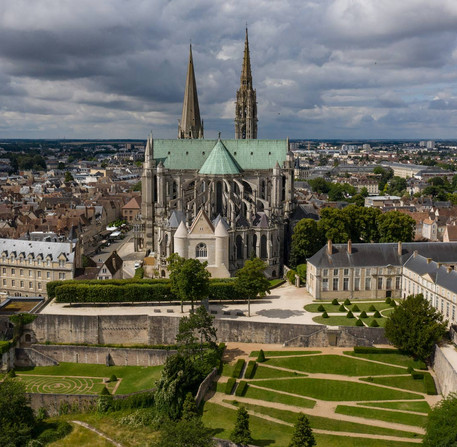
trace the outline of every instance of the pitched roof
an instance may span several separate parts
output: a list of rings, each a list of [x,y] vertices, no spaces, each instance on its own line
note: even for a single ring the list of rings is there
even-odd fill
[[[218,140],[216,144],[212,150],[210,154],[199,171],[199,174],[216,175],[235,174],[239,174],[240,170],[238,165],[222,142],[221,140]]]
[[[347,244],[333,244],[331,256],[327,252],[327,244],[323,247],[307,261],[311,264],[322,268],[386,266],[386,265],[401,266],[408,260],[415,250],[424,257],[431,258],[437,262],[457,262],[457,243],[431,242],[412,242],[408,243],[402,243],[402,252],[401,257],[398,253],[398,243],[358,243],[352,244],[351,255],[347,251]]]
[[[140,205],[137,197],[134,197],[121,208],[123,209],[140,209]]]
[[[282,165],[287,158],[288,146],[287,140],[232,139],[228,140],[223,140],[223,144],[241,170],[252,170],[273,169],[277,162]],[[219,140],[199,139],[176,139],[172,140],[154,139],[154,158],[157,164],[161,161],[166,169],[187,170],[199,170],[203,165],[218,141]]]

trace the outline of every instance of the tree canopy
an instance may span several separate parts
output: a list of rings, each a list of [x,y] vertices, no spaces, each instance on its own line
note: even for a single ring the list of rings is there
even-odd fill
[[[173,292],[177,294],[181,299],[181,304],[184,300],[192,302],[192,311],[194,308],[194,301],[199,299],[201,300],[207,298],[209,294],[209,283],[210,273],[206,270],[207,262],[202,263],[197,259],[185,259],[175,254],[173,254],[168,258],[171,282]]]
[[[25,392],[25,388],[23,384],[17,381],[9,379],[5,379],[0,385],[0,445],[13,447],[25,446],[30,439],[32,430],[35,425],[35,420],[33,412],[28,404]]]
[[[237,412],[237,416],[234,429],[230,436],[230,440],[235,443],[241,446],[245,446],[253,442],[249,426],[249,415],[244,407],[240,407]]]
[[[294,431],[289,447],[312,447],[316,445],[316,442],[308,419],[306,415],[300,413],[297,421],[294,427]]]
[[[401,241],[405,242],[409,242],[413,240],[416,226],[414,219],[409,215],[396,211],[390,211],[380,215],[378,219],[379,242],[397,242]]]
[[[250,298],[254,298],[258,296],[264,296],[270,293],[269,288],[270,284],[265,275],[266,264],[258,257],[246,261],[244,266],[237,271],[236,287],[244,296],[248,296]]]
[[[422,294],[410,295],[397,306],[386,323],[385,330],[385,334],[391,343],[402,351],[424,361],[429,359],[433,352],[434,347],[443,337],[447,330],[447,322],[444,322],[442,314],[437,310],[424,298]]]
[[[423,440],[423,447],[455,447],[457,444],[457,394],[452,393],[439,402],[432,410],[429,414],[426,429],[426,434]]]
[[[305,263],[307,258],[310,257],[320,249],[325,242],[325,240],[321,232],[318,228],[317,222],[312,219],[301,219],[294,228],[292,238],[290,260],[290,264],[293,268],[300,264]]]

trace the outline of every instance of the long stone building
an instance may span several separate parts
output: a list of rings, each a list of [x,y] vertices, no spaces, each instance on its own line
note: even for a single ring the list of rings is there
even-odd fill
[[[136,249],[144,249],[155,259],[156,271],[161,276],[167,276],[166,258],[175,251],[182,256],[196,258],[209,263],[208,268],[214,277],[227,277],[233,275],[253,253],[268,263],[267,274],[272,277],[282,276],[284,257],[284,245],[289,219],[294,209],[294,162],[288,140],[257,140],[257,115],[255,90],[253,90],[247,34],[235,115],[235,139],[223,139],[211,140],[203,139],[203,122],[200,117],[192,53],[190,52],[182,116],[178,129],[178,140],[153,139],[150,135],[147,141],[142,179],[142,216],[135,226],[135,239]]]

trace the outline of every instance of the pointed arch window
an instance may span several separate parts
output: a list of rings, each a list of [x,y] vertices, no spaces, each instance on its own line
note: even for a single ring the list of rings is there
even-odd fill
[[[207,247],[205,243],[198,243],[196,247],[196,258],[207,258]]]

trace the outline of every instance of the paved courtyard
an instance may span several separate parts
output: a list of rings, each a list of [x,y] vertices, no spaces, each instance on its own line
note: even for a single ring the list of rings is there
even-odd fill
[[[227,303],[210,303],[209,311],[218,319],[235,319],[265,322],[278,322],[298,324],[317,324],[311,320],[317,314],[306,312],[302,307],[312,302],[312,298],[307,292],[305,288],[297,288],[291,285],[283,285],[271,291],[271,295],[250,302],[251,317],[248,316],[248,303],[239,304]],[[79,306],[57,303],[53,301],[40,312],[46,314],[102,315],[165,315],[178,317],[182,316],[179,304],[126,305],[122,306],[115,305],[109,306]],[[184,315],[189,313],[191,307],[188,303],[184,307]]]

